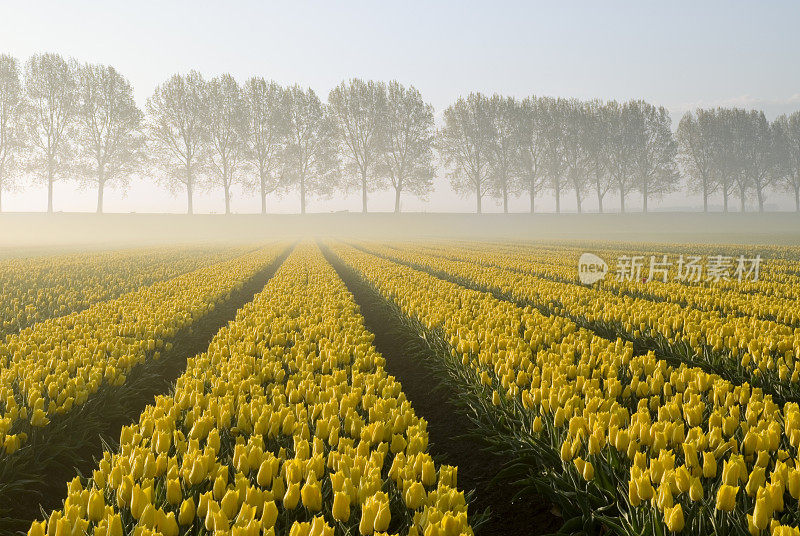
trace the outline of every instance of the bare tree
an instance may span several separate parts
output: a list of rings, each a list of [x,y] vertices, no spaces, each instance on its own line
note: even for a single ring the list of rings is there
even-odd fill
[[[546,126],[545,130],[546,150],[545,158],[546,178],[546,186],[554,193],[557,214],[561,213],[561,200],[562,192],[567,188],[566,169],[566,141],[563,129],[563,109],[557,99],[545,98],[541,100],[542,108],[542,114]]]
[[[286,149],[284,153],[284,173],[290,183],[299,189],[301,205],[301,214],[305,214],[308,193],[319,195],[330,195],[338,184],[339,172],[336,125],[328,114],[323,104],[312,89],[304,90],[296,84],[287,90],[288,133]]]
[[[476,194],[477,213],[481,214],[481,200],[490,188],[489,162],[493,133],[490,100],[480,93],[472,93],[466,99],[460,98],[445,110],[443,115],[444,125],[437,133],[435,144],[444,164],[449,170],[448,175],[454,190],[461,195]]]
[[[161,181],[171,192],[185,191],[187,195],[187,214],[193,214],[193,193],[203,185],[198,180],[198,175],[203,163],[202,150],[206,135],[204,123],[206,100],[206,83],[201,74],[192,70],[188,75],[174,75],[165,83],[157,87],[154,93],[147,101],[147,129],[153,153],[164,174]]]
[[[687,177],[690,190],[699,191],[703,198],[703,211],[708,213],[708,198],[720,186],[714,180],[714,156],[713,152],[715,114],[713,110],[697,109],[696,116],[688,111],[680,120],[676,136],[678,147],[677,159],[681,169]]]
[[[367,213],[367,193],[380,185],[380,177],[377,171],[385,144],[386,88],[385,83],[352,79],[347,83],[343,82],[331,91],[328,98],[331,115],[336,122],[338,135],[349,176],[359,183],[362,194],[362,212]]]
[[[556,106],[558,111],[557,115],[560,126],[562,140],[561,144],[565,174],[570,185],[576,196],[577,213],[582,213],[582,203],[585,191],[588,185],[589,157],[587,148],[588,144],[586,138],[591,134],[587,111],[582,103],[576,99],[558,99]]]
[[[679,177],[675,164],[676,146],[670,126],[671,122],[668,112],[662,107],[656,107],[643,101],[633,101],[625,105],[630,109],[629,126],[632,131],[632,143],[629,149],[632,159],[632,170],[635,180],[635,188],[642,194],[643,212],[647,212],[649,198],[675,191]]]
[[[516,143],[519,153],[519,159],[520,169],[517,178],[520,183],[521,188],[528,192],[530,200],[530,213],[534,213],[536,196],[543,187],[545,179],[545,161],[547,153],[547,136],[546,121],[540,100],[533,96],[521,101],[518,108],[518,118],[516,122]]]
[[[246,82],[244,89],[244,97],[248,107],[249,125],[247,142],[249,147],[246,156],[258,175],[258,184],[261,201],[261,213],[266,214],[266,196],[276,191],[281,185],[280,162],[281,152],[284,148],[287,134],[287,120],[285,91],[275,82],[266,82],[263,78],[253,77]]]
[[[625,197],[634,189],[635,184],[632,155],[630,149],[634,142],[633,130],[632,126],[633,122],[634,110],[629,104],[621,105],[615,101],[609,101],[606,106],[609,131],[608,140],[608,162],[610,175],[620,198],[620,212],[625,213]]]
[[[247,148],[247,144],[249,121],[247,104],[237,81],[229,74],[224,74],[211,80],[207,84],[207,97],[203,122],[207,131],[205,149],[209,183],[222,188],[225,202],[225,214],[230,214],[231,189],[234,184],[242,183],[241,168]]]
[[[123,187],[127,186],[131,175],[141,170],[144,159],[144,138],[141,131],[143,114],[136,105],[131,84],[111,66],[87,65],[80,66],[78,73],[79,89],[79,110],[77,115],[79,151],[80,161],[78,167],[80,178],[84,183],[97,189],[97,212],[102,213],[105,187],[110,184],[118,184]]]
[[[736,138],[736,130],[733,110],[720,108],[707,112],[712,119],[711,156],[713,179],[718,186],[723,196],[723,212],[727,214],[729,205],[729,198],[736,184],[736,176],[739,172],[741,155],[737,149]]]
[[[775,151],[776,157],[774,171],[777,182],[794,196],[796,211],[800,214],[800,112],[795,112],[788,116],[782,115],[773,122],[775,141]]]
[[[489,163],[490,187],[493,195],[502,199],[504,213],[508,213],[508,196],[516,192],[517,182],[515,178],[520,168],[520,152],[517,140],[517,128],[516,124],[519,118],[517,101],[511,97],[505,97],[495,94],[490,100],[489,104],[493,130],[489,153]]]
[[[742,109],[734,108],[721,110],[720,117],[723,129],[724,138],[719,141],[722,151],[720,158],[725,163],[721,163],[720,168],[727,171],[725,175],[728,179],[731,187],[738,189],[740,203],[740,211],[745,213],[748,193],[754,186],[752,176],[749,172],[748,165],[746,161],[749,152],[748,145],[751,141],[748,112]]]
[[[388,84],[387,96],[385,145],[381,154],[380,173],[388,178],[395,192],[395,213],[400,212],[401,193],[409,192],[422,198],[430,192],[435,171],[432,147],[435,129],[434,124],[433,107],[424,101],[419,91],[412,86],[407,89],[395,80]]]
[[[759,212],[763,212],[766,194],[766,190],[771,186],[775,178],[774,172],[775,162],[775,150],[773,130],[762,111],[751,110],[742,118],[744,135],[743,146],[744,152],[742,160],[744,167],[743,174],[747,176],[752,187],[755,191]],[[744,203],[741,208],[744,210]]]
[[[2,194],[14,185],[14,174],[18,167],[19,153],[23,147],[22,128],[22,118],[24,111],[24,100],[19,67],[16,58],[8,55],[0,55],[0,211],[2,211]]]
[[[586,125],[583,135],[583,143],[586,154],[586,166],[587,176],[597,197],[599,213],[604,211],[603,202],[606,195],[613,186],[609,172],[608,149],[609,126],[607,117],[608,113],[607,109],[601,101],[594,100],[585,104],[585,117]]]
[[[53,185],[71,166],[74,123],[78,108],[78,96],[76,78],[77,65],[73,62],[68,62],[60,55],[48,53],[34,55],[27,61],[25,69],[25,88],[28,104],[26,118],[27,138],[33,150],[29,164],[30,169],[48,185],[48,213],[53,213]]]

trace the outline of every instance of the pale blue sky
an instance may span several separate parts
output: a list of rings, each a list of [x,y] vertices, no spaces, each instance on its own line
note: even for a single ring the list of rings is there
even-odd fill
[[[25,59],[34,52],[55,51],[86,61],[113,64],[133,82],[141,105],[156,85],[175,72],[196,68],[208,76],[227,71],[242,79],[256,73],[285,84],[297,82],[314,88],[323,98],[340,80],[354,76],[386,80],[394,78],[417,86],[439,112],[458,96],[477,90],[522,96],[530,94],[626,99],[639,97],[667,107],[675,118],[688,109],[700,106],[734,105],[764,109],[769,116],[800,109],[800,4],[793,2],[465,2],[224,2],[177,2],[3,1],[0,5],[0,51]],[[453,201],[445,180],[440,180],[429,204],[407,199],[405,207],[416,210],[471,210],[473,200]],[[58,208],[92,208],[92,194],[72,194],[67,184],[60,188],[69,198]],[[126,199],[110,194],[109,210],[133,210],[142,193],[135,188]],[[41,200],[31,192],[8,199],[8,209],[38,209]],[[359,208],[357,197],[318,204],[316,208]],[[240,195],[234,202],[234,210],[253,211],[259,202]],[[184,199],[165,199],[151,210],[182,210]],[[375,196],[374,208],[390,209],[391,197]],[[290,196],[275,207],[293,212],[297,200]],[[220,210],[212,197],[198,203],[207,210]]]

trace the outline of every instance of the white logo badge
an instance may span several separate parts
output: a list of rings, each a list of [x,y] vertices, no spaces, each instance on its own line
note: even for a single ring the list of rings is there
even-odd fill
[[[602,259],[594,254],[588,252],[581,254],[578,265],[578,273],[580,282],[584,284],[592,284],[603,279],[606,275],[608,271],[608,264]]]

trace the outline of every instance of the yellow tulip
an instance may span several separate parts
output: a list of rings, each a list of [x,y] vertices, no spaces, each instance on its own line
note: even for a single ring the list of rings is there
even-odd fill
[[[93,490],[90,495],[88,504],[87,513],[90,521],[97,523],[104,517],[105,511],[105,504],[102,493],[98,490]]]
[[[283,505],[285,509],[290,510],[296,508],[300,499],[300,489],[299,484],[295,482],[289,485],[283,497]]]
[[[676,532],[681,532],[684,527],[684,517],[681,504],[679,503],[673,507],[666,509],[664,515],[664,521],[669,531]]]
[[[195,517],[195,512],[196,512],[194,500],[191,496],[182,502],[179,511],[178,521],[181,526],[186,526],[190,525],[193,521]]]
[[[350,507],[349,496],[345,493],[341,491],[334,492],[334,499],[332,509],[332,515],[337,521],[344,522],[348,522],[350,515]]]
[[[322,497],[319,483],[315,480],[308,480],[303,486],[301,490],[301,495],[303,506],[311,512],[319,512],[322,508]]]
[[[391,520],[391,515],[389,510],[389,506],[388,502],[381,502],[377,510],[374,521],[374,530],[378,532],[385,532],[388,528],[389,524]]]
[[[731,511],[734,509],[736,501],[736,496],[738,492],[738,487],[731,486],[726,484],[721,485],[717,494],[716,507],[717,510],[727,511]]]
[[[378,505],[373,501],[369,501],[362,506],[362,514],[359,526],[359,533],[363,536],[368,536],[372,534],[374,530],[374,525],[377,513],[378,513]]]

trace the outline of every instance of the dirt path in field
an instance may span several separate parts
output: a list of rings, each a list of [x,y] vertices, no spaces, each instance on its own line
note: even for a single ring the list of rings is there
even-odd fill
[[[90,477],[105,448],[117,446],[122,427],[138,420],[140,413],[158,395],[170,392],[176,380],[185,369],[187,359],[206,350],[216,332],[235,317],[237,310],[254,297],[274,274],[292,250],[292,245],[271,264],[256,274],[240,289],[232,294],[229,299],[173,338],[173,348],[158,360],[149,360],[133,369],[124,385],[117,388],[103,387],[84,404],[60,420],[55,419],[36,436],[32,436],[25,447],[0,464],[0,534],[13,534],[19,531],[27,531],[32,521],[41,517],[41,508],[48,514],[53,509],[61,507],[67,491],[67,483],[79,473]]]
[[[433,370],[424,362],[426,358],[433,359],[425,343],[412,329],[397,322],[381,297],[361,281],[326,248],[322,247],[323,253],[346,284],[360,308],[367,328],[375,335],[374,345],[386,360],[386,370],[402,383],[403,390],[418,416],[427,420],[431,454],[440,462],[458,466],[458,488],[466,491],[476,490],[469,509],[470,517],[489,509],[491,516],[477,529],[478,536],[501,535],[531,535],[552,533],[560,528],[563,521],[550,512],[550,505],[545,499],[512,501],[515,491],[510,485],[490,482],[504,464],[502,460],[481,450],[475,442],[463,436],[475,430],[469,418],[450,401],[457,400],[458,394],[440,385]]]

